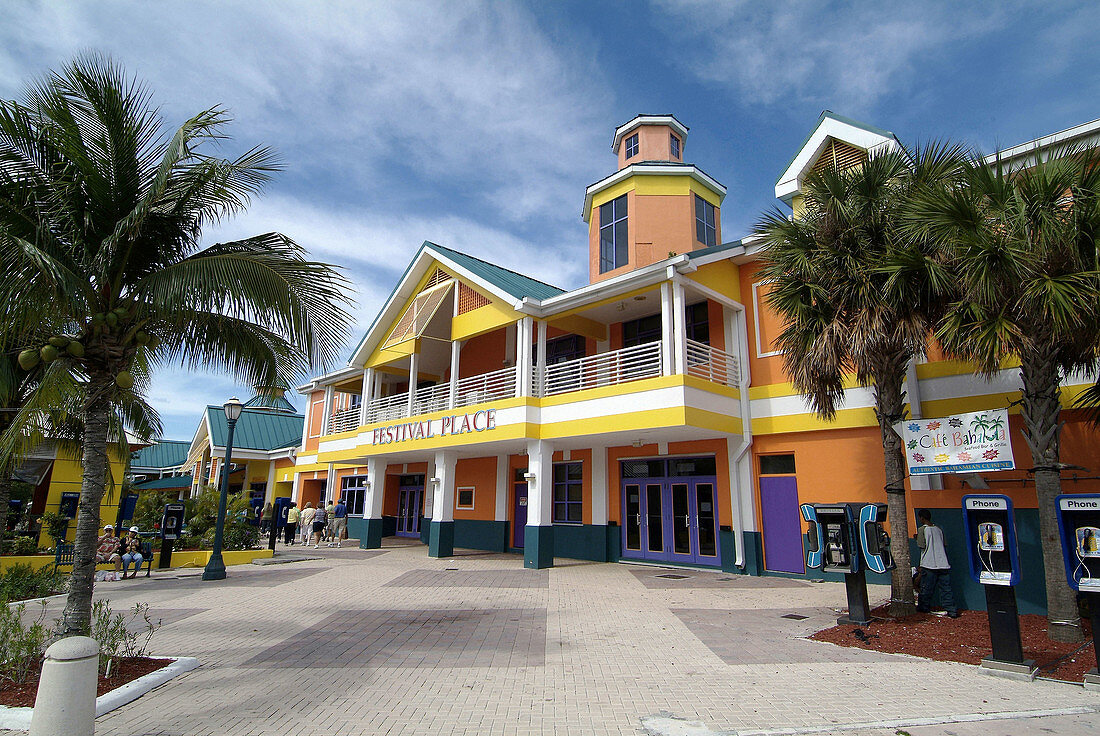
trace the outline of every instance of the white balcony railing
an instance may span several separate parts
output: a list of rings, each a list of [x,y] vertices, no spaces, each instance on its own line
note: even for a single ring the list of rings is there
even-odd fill
[[[548,396],[600,386],[619,384],[662,375],[661,356],[661,341],[649,343],[585,357],[547,366],[540,396]]]
[[[360,425],[360,408],[356,406],[338,410],[334,412],[330,420],[329,429],[329,433],[338,433],[357,429]]]
[[[421,414],[444,410],[448,408],[450,388],[448,383],[442,383],[429,387],[417,389],[414,399],[414,414]]]
[[[366,415],[366,422],[370,423],[404,418],[408,416],[408,393],[403,393],[370,401],[368,405]]]
[[[455,407],[462,407],[480,403],[508,398],[516,397],[516,367],[510,367],[487,373],[460,379],[456,382]]]
[[[734,387],[739,385],[740,379],[739,365],[736,357],[724,351],[712,347],[707,344],[688,339],[686,349],[687,366],[686,373],[712,382]]]

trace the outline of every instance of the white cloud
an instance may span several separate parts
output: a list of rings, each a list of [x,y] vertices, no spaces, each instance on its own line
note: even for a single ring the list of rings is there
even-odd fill
[[[701,79],[730,87],[747,102],[768,105],[794,100],[812,102],[841,111],[867,112],[883,94],[904,90],[921,78],[921,66],[940,50],[963,39],[983,35],[1003,24],[1014,3],[974,5],[896,0],[871,5],[858,3],[783,3],[717,0],[657,0],[657,4],[672,18],[662,24],[685,47],[681,49],[686,66]]]

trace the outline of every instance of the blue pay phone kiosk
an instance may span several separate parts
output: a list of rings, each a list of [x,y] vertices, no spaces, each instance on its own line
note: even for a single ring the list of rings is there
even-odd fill
[[[1100,495],[1059,495],[1055,502],[1067,581],[1072,588],[1087,596],[1091,613],[1092,633],[1097,665],[1084,675],[1085,688],[1100,689]]]
[[[291,502],[290,497],[277,497],[274,501],[274,511],[273,516],[277,530],[285,527]]]
[[[887,505],[882,503],[864,504],[859,510],[859,530],[860,550],[867,569],[877,573],[883,573],[896,568],[890,547],[891,539],[884,526],[887,514]]]
[[[982,584],[985,595],[992,654],[981,661],[984,668],[1021,673],[1030,676],[1034,671],[1034,660],[1024,660],[1021,638],[1017,603],[1014,586],[1020,581],[1020,569],[1012,501],[1007,496],[991,494],[970,494],[962,498],[964,527],[966,535],[970,575],[977,582]]]
[[[844,573],[848,605],[848,616],[838,618],[838,624],[868,624],[871,618],[866,586],[865,570],[884,572],[895,567],[889,550],[890,540],[882,526],[885,521],[886,504],[837,503],[833,504],[804,504],[800,507],[803,517],[809,524],[805,553],[807,568]]]
[[[158,569],[165,569],[171,566],[171,559],[174,543],[181,535],[185,520],[185,507],[183,503],[175,502],[165,505],[161,521],[161,534],[162,540],[160,554],[158,562]]]

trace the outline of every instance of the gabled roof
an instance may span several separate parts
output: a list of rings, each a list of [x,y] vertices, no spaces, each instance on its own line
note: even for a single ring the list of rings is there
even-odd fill
[[[892,132],[824,110],[821,114],[813,130],[804,140],[777,181],[775,188],[776,197],[789,204],[800,189],[803,179],[831,138],[847,143],[870,153],[900,145],[897,138]]]
[[[472,256],[431,243],[424,243],[433,250],[444,253],[476,275],[496,286],[518,300],[528,297],[542,299],[564,293],[564,290]]]
[[[185,440],[165,440],[161,439],[148,446],[139,449],[131,454],[131,467],[152,468],[171,468],[180,466],[186,459],[190,442]]]
[[[304,424],[304,416],[300,414],[293,414],[267,409],[245,408],[237,422],[234,434],[234,448],[270,451],[298,445],[301,441]],[[207,422],[210,432],[211,446],[224,447],[227,439],[228,425],[223,408],[219,406],[207,406]]]

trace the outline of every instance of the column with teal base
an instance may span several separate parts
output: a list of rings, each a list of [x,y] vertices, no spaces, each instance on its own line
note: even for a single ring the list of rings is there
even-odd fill
[[[430,557],[440,558],[453,556],[454,534],[454,504],[456,455],[451,452],[440,451],[436,453],[434,465],[434,475],[428,479],[433,494],[432,519],[430,523],[428,543],[429,548],[428,553]]]
[[[368,459],[367,467],[368,485],[364,498],[364,517],[365,527],[360,540],[360,548],[367,549],[377,549],[381,547],[383,534],[383,521],[382,517],[385,486],[385,473],[386,463],[384,458],[377,457]]]
[[[554,533],[552,524],[553,496],[552,460],[553,448],[551,444],[542,440],[530,440],[528,444],[528,470],[527,474],[528,490],[527,523],[524,532],[524,567],[534,569],[553,567]]]

